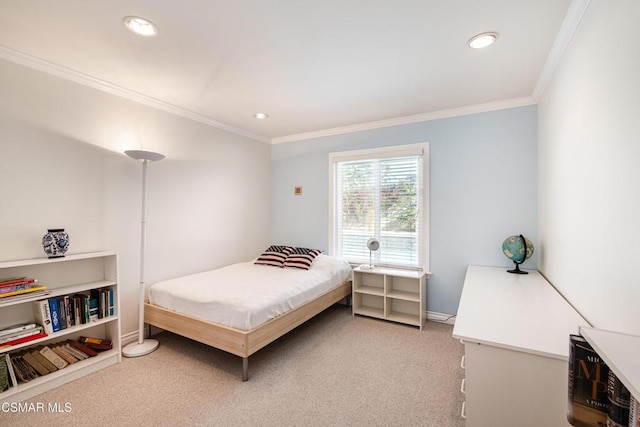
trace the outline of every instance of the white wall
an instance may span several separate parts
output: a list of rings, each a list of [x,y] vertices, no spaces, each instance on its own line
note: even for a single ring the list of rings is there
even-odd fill
[[[101,194],[105,185],[105,174],[108,158],[114,156],[103,150],[73,141],[7,118],[0,117],[0,192],[1,198],[0,219],[0,260],[9,260],[29,257],[44,256],[41,240],[47,229],[66,227],[70,235],[72,248],[82,248],[86,251],[103,249],[102,245],[106,236],[104,212],[106,201]]]
[[[127,148],[143,148],[161,152],[168,157],[161,162],[150,164],[148,170],[147,283],[249,259],[257,255],[269,243],[271,202],[270,146],[166,113],[5,61],[0,61],[0,181],[0,261],[46,256],[40,242],[48,227],[64,227],[70,235],[70,253],[115,249],[119,255],[123,335],[137,331],[137,294],[139,263],[142,166],[120,152]]]
[[[593,326],[640,334],[640,264],[637,260],[640,244],[640,167],[640,56],[637,44],[640,37],[640,3],[636,0],[593,0],[580,25],[538,107],[539,163],[539,212],[540,270]]]

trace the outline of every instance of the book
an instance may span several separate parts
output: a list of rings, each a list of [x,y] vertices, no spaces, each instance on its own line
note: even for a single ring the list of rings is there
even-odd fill
[[[78,341],[87,347],[91,349],[96,351],[100,351],[111,350],[113,347],[111,340],[92,337],[85,337],[81,336]]]
[[[38,372],[39,375],[44,376],[51,372],[35,358],[32,353],[27,352],[21,353],[21,358],[29,365]]]
[[[0,295],[2,295],[16,292],[21,291],[27,290],[32,288],[32,284],[26,283],[19,283],[21,284],[17,284],[4,287],[0,288]]]
[[[53,328],[53,332],[57,332],[61,330],[60,323],[59,314],[58,309],[59,311],[57,300],[56,298],[50,298],[49,301],[49,306],[51,317],[51,323]]]
[[[37,372],[27,363],[23,360],[21,355],[12,355],[11,358],[15,373],[20,382],[28,382],[38,377]]]
[[[10,335],[27,330],[32,329],[36,327],[36,323],[30,323],[26,324],[19,324],[10,326],[0,330],[0,337]]]
[[[28,284],[37,282],[37,280],[25,277],[16,277],[12,278],[4,279],[0,280],[0,289],[3,288],[9,287],[18,284]]]
[[[57,371],[58,369],[55,365],[46,358],[39,352],[39,348],[30,348],[27,352],[33,356],[41,365],[45,367],[49,373]]]
[[[32,329],[29,329],[18,332],[0,337],[0,344],[3,344],[7,342],[16,340],[17,339],[34,335],[38,334],[43,332],[43,328],[41,326],[37,326]]]
[[[80,324],[84,323],[81,314],[81,299],[78,295],[74,295],[70,297],[70,299],[72,307],[73,316],[75,325],[80,325]]]
[[[13,365],[10,354],[6,352],[5,357],[6,361],[10,379],[12,384],[12,386],[16,386],[18,383],[17,379]]]
[[[115,314],[114,296],[114,292],[113,289],[109,288],[107,290],[108,294],[108,298],[109,314],[111,316]]]
[[[48,360],[58,369],[62,369],[69,365],[67,361],[47,346],[43,346],[39,351],[40,354]]]
[[[613,370],[609,370],[608,381],[608,398],[609,402],[607,420],[607,427],[628,427],[630,403],[630,392],[622,382],[616,375]]]
[[[29,300],[40,299],[52,293],[52,291],[48,289],[44,289],[46,290],[41,290],[29,293],[22,294],[16,295],[6,298],[0,298],[0,304],[4,302],[9,302],[14,303],[18,301]]]
[[[112,342],[111,340],[93,337],[88,337],[82,336],[77,340],[80,342],[86,345],[86,344],[105,345],[112,346]]]
[[[48,336],[48,334],[44,332],[40,333],[28,336],[19,338],[0,344],[0,349],[13,346],[27,342],[39,339]]]
[[[7,368],[6,358],[4,358],[0,357],[0,393],[5,391],[9,389],[10,385],[9,378],[8,366]]]
[[[103,318],[108,316],[108,291],[105,289],[100,289],[99,292],[99,318]]]
[[[77,313],[80,318],[80,323],[85,324],[89,322],[89,295],[83,293],[79,293],[74,296],[78,301],[78,313]]]
[[[36,281],[32,279],[27,280],[22,280],[3,285],[0,285],[0,295],[18,291],[23,290],[29,289],[35,286]]]
[[[79,360],[84,360],[90,357],[89,355],[81,351],[73,346],[68,342],[67,341],[64,345],[64,349],[70,353],[72,355]]]
[[[113,348],[111,344],[99,344],[89,343],[85,343],[84,345],[89,348],[98,352],[109,350]]]
[[[64,305],[64,297],[60,297],[56,298],[58,306],[58,312],[59,316],[60,328],[62,330],[67,328],[66,311],[66,309]]]
[[[92,289],[90,292],[90,305],[91,313],[90,317],[94,320],[100,319],[104,317],[106,301],[104,299],[103,293],[101,289]]]
[[[69,295],[64,295],[66,296],[62,297],[64,302],[64,307],[67,327],[71,327],[75,325],[74,319],[72,314],[72,310],[71,299]]]
[[[19,295],[30,294],[29,296],[31,296],[31,294],[35,294],[39,292],[44,291],[48,288],[45,284],[41,286],[37,286],[31,287],[27,289],[23,289],[11,292],[0,294],[0,299],[8,299]]]
[[[90,349],[100,352],[100,351],[111,350],[113,347],[111,340],[89,337],[81,337],[77,340],[84,345]]]
[[[90,297],[89,302],[89,317],[90,321],[97,321],[99,318],[99,309],[98,305],[99,301],[99,297]]]
[[[74,356],[70,353],[67,350],[62,344],[55,344],[57,345],[52,345],[50,348],[61,357],[69,364],[71,364],[76,363],[79,359]]]
[[[582,336],[571,334],[570,338],[568,374],[568,404],[567,419],[570,424],[577,427],[601,427],[606,425],[608,412],[608,380],[609,368],[605,363]]]
[[[49,303],[46,299],[32,302],[32,307],[34,315],[36,322],[43,326],[45,332],[49,334],[53,332],[53,326],[51,320],[51,316],[49,308]]]
[[[91,349],[87,347],[83,344],[77,341],[70,340],[69,343],[72,346],[84,353],[90,357],[96,357],[98,353],[94,350]]]
[[[4,286],[6,284],[10,284],[14,282],[20,281],[26,279],[26,277],[24,276],[22,277],[14,277],[2,279],[0,279],[0,286]]]
[[[631,427],[640,427],[640,401],[636,400],[634,396],[630,394],[630,406],[628,426]]]

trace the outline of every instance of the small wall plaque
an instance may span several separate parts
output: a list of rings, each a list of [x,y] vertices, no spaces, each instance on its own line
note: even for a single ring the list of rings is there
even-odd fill
[[[297,197],[298,196],[302,195],[302,186],[295,186],[294,189],[294,193]]]

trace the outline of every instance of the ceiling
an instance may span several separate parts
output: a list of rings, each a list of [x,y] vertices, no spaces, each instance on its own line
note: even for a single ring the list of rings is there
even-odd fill
[[[329,132],[423,118],[435,113],[477,106],[534,103],[532,97],[570,7],[571,0],[325,0],[320,2],[308,0],[0,0],[0,58],[38,64],[38,68],[126,97],[261,140],[276,142],[302,139]],[[121,20],[131,14],[152,20],[160,30],[155,37],[140,37],[126,30]],[[466,41],[475,34],[488,31],[499,32],[498,42],[484,50],[469,49]],[[253,113],[268,112],[269,119],[256,120]]]

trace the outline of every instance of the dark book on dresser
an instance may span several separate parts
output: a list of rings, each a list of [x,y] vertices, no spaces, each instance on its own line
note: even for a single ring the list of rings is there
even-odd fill
[[[577,427],[603,427],[607,426],[608,404],[608,387],[609,369],[606,364],[583,337],[578,335],[570,335],[569,361],[568,372],[568,404],[567,419],[570,424]]]
[[[610,368],[608,378],[608,392],[609,406],[607,422],[607,427],[629,427],[630,417],[629,419],[630,405],[630,393],[627,388]]]

